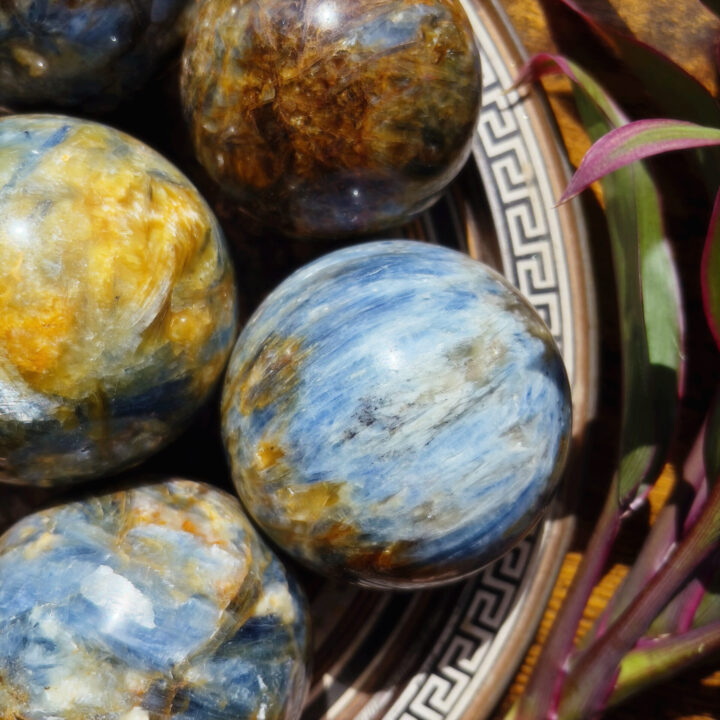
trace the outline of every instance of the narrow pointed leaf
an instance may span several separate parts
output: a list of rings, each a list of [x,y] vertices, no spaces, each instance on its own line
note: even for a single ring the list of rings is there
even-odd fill
[[[681,305],[677,275],[662,224],[661,206],[657,190],[641,162],[620,169],[602,182],[617,284],[623,364],[623,416],[619,470],[619,506],[627,508],[647,491],[662,467],[673,432],[682,372],[681,366],[683,329]],[[581,116],[593,139],[612,130],[614,125],[586,95],[579,95],[577,101]]]
[[[711,565],[712,571],[708,573],[708,578],[705,584],[706,587],[705,592],[693,616],[693,626],[700,626],[713,622],[720,621],[720,552],[716,551],[713,561]]]
[[[579,168],[573,177],[560,202],[567,200],[576,195],[596,181],[616,170],[638,160],[674,150],[688,149],[712,145],[720,145],[720,129],[701,126],[692,123],[660,119],[649,119],[636,121],[612,130],[597,140],[586,154]]]
[[[678,295],[674,269],[663,236],[659,202],[653,185],[642,165],[623,168],[604,184],[607,212],[620,297],[621,330],[625,363],[623,399],[622,457],[619,476],[614,479],[612,489],[563,607],[523,698],[511,716],[519,720],[544,717],[556,707],[560,695],[565,661],[572,648],[575,629],[619,527],[621,515],[631,503],[638,488],[652,478],[665,455],[677,397],[677,373],[681,332]],[[532,59],[525,70],[525,77],[536,77],[549,72],[564,72],[572,80],[585,125],[593,140],[627,121],[614,102],[586,72],[576,64],[556,56],[543,55]],[[665,315],[659,328],[658,317],[649,309],[647,319],[654,327],[646,328],[643,292],[649,292],[648,303],[657,301]],[[669,396],[670,407],[656,408],[655,400]],[[641,276],[644,270],[653,281],[652,287]],[[665,273],[659,284],[657,273]]]
[[[578,33],[582,31],[589,32],[604,44],[611,56],[617,60],[623,74],[615,73],[614,77],[618,82],[617,90],[623,90],[627,85],[628,75],[636,78],[642,91],[655,106],[658,114],[707,126],[720,127],[720,105],[707,88],[694,77],[661,52],[631,35],[599,22],[572,0],[543,0],[549,25],[553,27],[563,14],[565,26],[575,23]],[[720,182],[720,154],[716,148],[694,151],[701,174],[711,198]]]
[[[643,571],[647,547],[654,547],[658,558],[663,557],[665,562],[670,552],[697,521],[708,498],[708,485],[705,473],[704,449],[707,424],[706,420],[686,459],[683,470],[682,482],[677,483],[672,499],[663,507],[651,529],[638,558],[629,572],[626,582]],[[702,567],[694,578],[690,579],[683,590],[675,596],[654,620],[648,634],[652,637],[686,631],[693,623],[697,609],[706,593],[706,568]],[[639,592],[641,584],[634,579],[633,596]],[[625,590],[624,584],[621,592]]]
[[[618,678],[608,702],[609,708],[617,705],[633,695],[653,685],[667,680],[680,672],[708,659],[720,651],[720,620],[708,625],[690,630],[683,634],[662,639],[645,648],[632,651],[626,655],[621,664]]]
[[[720,349],[720,191],[716,197],[706,238],[701,265],[701,284],[704,308],[707,321],[716,343]]]
[[[703,455],[707,422],[700,431],[684,464],[681,482],[676,483],[672,497],[662,508],[622,584],[611,597],[599,618],[582,640],[581,647],[583,651],[625,610],[633,599],[667,561],[687,530],[698,518],[701,510],[695,507],[694,499],[702,503],[706,502],[708,492]],[[706,594],[707,583],[704,574],[699,574],[676,596],[653,622],[649,632],[650,637],[686,631],[694,621],[697,608]],[[688,511],[692,507],[694,511],[692,518]]]
[[[652,623],[647,633],[648,637],[655,638],[683,632],[693,627],[697,627],[720,620],[720,550],[716,549],[694,576],[685,586],[667,605]]]
[[[609,121],[615,126],[628,122],[619,107],[613,100],[580,65],[560,55],[548,53],[537,53],[530,58],[521,69],[515,82],[515,87],[530,82],[534,82],[547,75],[564,75],[574,83],[589,98],[605,117],[605,121]],[[598,137],[603,133],[599,132]]]
[[[700,570],[696,576],[688,580],[684,586],[656,617],[650,626],[646,634],[647,638],[657,638],[685,632],[695,624],[694,620],[700,606],[706,594],[705,585],[699,576]]]
[[[623,657],[631,650],[644,634],[654,618],[717,547],[720,537],[720,484],[716,483],[701,516],[671,558],[649,582],[623,613],[578,661],[566,678],[563,688],[563,694],[558,707],[558,719],[565,720],[594,716],[602,710],[614,683],[615,673]]]
[[[698,518],[673,554],[602,637],[583,654],[567,676],[558,710],[558,719],[565,720],[592,716],[603,709],[609,687],[608,678],[612,678],[621,660],[643,636],[653,620],[697,571],[703,572],[703,563],[715,574],[718,568],[714,562],[720,549],[720,483],[715,482]],[[694,591],[695,598],[687,598],[693,605],[693,623],[709,617],[714,620],[714,613],[717,609],[714,586],[709,586],[709,591],[703,599]],[[706,439],[710,426],[709,422],[706,427]]]
[[[559,55],[544,52],[533,55],[525,64],[521,69],[516,80],[513,84],[514,89],[515,88],[531,82],[536,82],[544,76],[549,75],[563,74],[572,80],[577,82],[574,65],[565,58]]]

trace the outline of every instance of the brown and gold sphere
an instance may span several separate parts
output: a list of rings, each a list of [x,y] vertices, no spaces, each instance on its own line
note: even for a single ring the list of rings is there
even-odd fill
[[[467,160],[480,106],[481,83],[479,55],[469,22],[459,0],[307,0],[207,0],[185,47],[182,70],[182,97],[198,158],[213,179],[256,221],[290,235],[304,237],[334,237],[373,232],[402,223],[434,202]]]

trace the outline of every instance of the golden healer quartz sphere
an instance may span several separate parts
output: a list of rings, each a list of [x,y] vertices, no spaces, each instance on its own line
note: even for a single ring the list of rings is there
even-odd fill
[[[459,0],[307,0],[210,0],[203,5],[186,44],[182,66],[182,96],[197,155],[209,174],[256,221],[295,237],[333,237],[372,232],[399,224],[430,205],[460,170],[468,156],[480,105],[481,80],[479,55],[468,19]]]
[[[178,433],[194,410],[203,402],[222,371],[235,332],[236,320],[234,279],[222,234],[212,213],[194,187],[175,167],[139,141],[105,126],[62,116],[10,116],[0,120],[0,413],[0,480],[37,485],[55,485],[116,471],[140,461]]]

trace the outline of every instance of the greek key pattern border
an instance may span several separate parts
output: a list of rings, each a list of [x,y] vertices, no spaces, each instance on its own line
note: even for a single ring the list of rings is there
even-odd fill
[[[454,615],[454,626],[443,647],[437,648],[429,667],[418,674],[384,716],[384,720],[443,720],[460,717],[483,674],[482,670],[491,658],[493,641],[511,612],[536,545],[536,538],[534,534],[527,537],[501,559],[486,568],[466,585],[460,612]]]
[[[464,0],[465,5],[479,43],[483,72],[483,105],[473,150],[491,210],[505,275],[530,301],[549,327],[562,352],[571,383],[574,377],[574,345],[569,273],[562,230],[555,205],[557,201],[539,144],[522,97],[512,86],[515,79],[470,3]]]
[[[480,45],[483,70],[483,106],[473,150],[491,209],[506,277],[527,297],[547,324],[562,352],[571,382],[574,377],[574,346],[568,270],[561,227],[554,206],[553,189],[521,97],[512,88],[513,79],[500,54],[468,0],[463,0]],[[499,651],[503,625],[510,622],[526,585],[525,579],[539,544],[539,535],[533,533],[509,553],[468,582],[459,613],[455,614],[455,625],[442,646],[435,648],[432,661],[413,679],[383,718],[387,720],[459,720]]]

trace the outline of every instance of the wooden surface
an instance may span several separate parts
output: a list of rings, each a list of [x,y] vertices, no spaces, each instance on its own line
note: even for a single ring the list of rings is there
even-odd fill
[[[667,207],[669,230],[679,265],[687,319],[688,380],[678,436],[669,463],[646,508],[625,526],[604,576],[588,606],[580,633],[585,632],[615,587],[621,581],[655,514],[671,491],[683,459],[704,416],[718,371],[718,356],[703,320],[698,278],[700,253],[707,220],[707,204],[696,197],[697,183],[680,157],[659,162],[656,169]],[[590,434],[586,476],[579,507],[579,527],[539,629],[524,662],[496,716],[500,717],[522,690],[576,568],[607,487],[615,455],[620,414],[619,393],[619,353],[613,285],[602,211],[594,196],[587,192],[584,201],[589,225],[600,316],[601,340],[599,410]],[[576,0],[576,3],[606,23],[630,33],[663,51],[717,95],[718,86],[715,59],[720,22],[697,0]],[[618,720],[633,718],[709,718],[720,719],[720,657],[710,664],[689,672],[633,700],[604,716]],[[544,51],[572,53],[580,39],[553,38],[545,17],[541,0],[501,0],[528,54]],[[568,83],[560,79],[545,80],[545,89],[573,165],[577,165],[590,144],[575,116]],[[638,116],[652,114],[638,102],[632,110]]]

